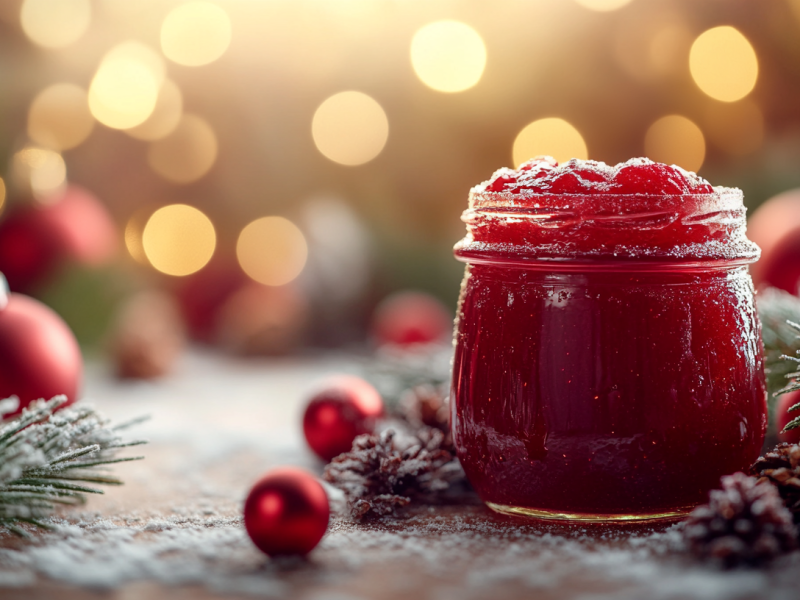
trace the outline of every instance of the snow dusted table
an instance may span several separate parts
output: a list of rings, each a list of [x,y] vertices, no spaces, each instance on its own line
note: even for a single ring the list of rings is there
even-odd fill
[[[140,450],[147,458],[143,461],[119,465],[115,470],[127,483],[89,501],[82,511],[65,511],[57,521],[58,529],[25,541],[6,534],[0,537],[0,599],[13,600],[114,598],[119,599],[293,598],[315,600],[402,599],[460,600],[512,598],[661,599],[800,598],[800,552],[782,559],[769,570],[722,572],[695,564],[679,553],[680,539],[674,528],[573,528],[545,525],[501,517],[480,506],[422,508],[407,519],[356,525],[343,516],[341,499],[333,497],[334,516],[328,533],[307,560],[270,561],[251,544],[241,522],[240,509],[251,484],[270,467],[292,463],[320,473],[321,467],[306,450],[299,429],[304,396],[312,383],[330,372],[358,371],[344,360],[309,359],[241,361],[195,352],[187,356],[176,374],[158,383],[116,382],[101,365],[90,365],[84,395],[116,422],[149,413],[153,419],[131,434],[152,441]]]

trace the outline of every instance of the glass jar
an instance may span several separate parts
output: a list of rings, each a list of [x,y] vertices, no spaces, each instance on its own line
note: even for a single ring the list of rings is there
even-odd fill
[[[454,442],[467,476],[485,502],[495,511],[541,518],[584,521],[637,521],[679,517],[704,501],[723,475],[746,469],[759,456],[767,421],[761,338],[747,264],[757,259],[759,249],[745,238],[745,211],[740,190],[715,188],[713,193],[690,195],[542,195],[472,190],[469,209],[463,215],[469,233],[455,248],[456,257],[467,264],[458,306],[451,405]]]

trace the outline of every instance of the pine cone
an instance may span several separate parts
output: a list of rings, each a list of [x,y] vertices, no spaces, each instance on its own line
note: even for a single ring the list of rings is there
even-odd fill
[[[759,478],[759,481],[768,481],[776,487],[786,506],[793,515],[795,523],[800,523],[800,444],[781,443],[756,461],[751,468],[751,474]]]
[[[422,384],[407,390],[401,397],[397,408],[398,416],[409,424],[414,429],[421,430],[432,428],[439,430],[444,434],[443,448],[455,455],[455,450],[452,440],[449,421],[449,405],[448,401],[449,389],[447,385],[440,385]]]
[[[408,505],[413,498],[428,500],[433,496],[464,480],[463,472],[458,462],[450,452],[443,448],[444,433],[432,428],[425,428],[410,438],[403,439],[390,429],[378,435],[367,434],[356,437],[351,452],[336,457],[325,469],[324,479],[343,491],[348,501],[353,518],[360,519],[371,516],[396,515],[396,509]]]
[[[110,354],[116,364],[117,375],[121,378],[152,379],[168,374],[175,366],[186,345],[185,335],[180,314],[174,299],[166,293],[155,290],[140,292],[128,299],[121,308],[111,329],[109,338]]]
[[[716,559],[729,569],[740,564],[759,565],[797,546],[797,531],[792,521],[792,515],[785,507],[776,489],[772,486],[740,473],[721,478],[722,489],[710,491],[709,503],[694,510],[687,520],[684,535],[693,553],[699,557]]]
[[[448,391],[446,386],[436,386],[429,384],[422,384],[407,390],[401,397],[398,408],[401,416],[414,426],[423,426],[434,427],[445,432],[449,432]]]

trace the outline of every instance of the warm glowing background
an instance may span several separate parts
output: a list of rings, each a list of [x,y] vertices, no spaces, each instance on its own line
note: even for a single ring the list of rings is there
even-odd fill
[[[716,184],[743,187],[751,209],[774,193],[800,184],[800,0],[496,0],[24,0],[0,2],[0,66],[4,88],[0,111],[0,208],[29,197],[43,204],[72,182],[89,189],[109,208],[127,253],[103,273],[51,284],[40,294],[69,313],[77,293],[117,298],[138,286],[176,286],[175,280],[213,268],[233,269],[266,287],[296,286],[326,324],[351,319],[392,289],[424,288],[452,306],[462,271],[449,250],[462,233],[460,218],[469,189],[500,167],[515,165],[537,154],[595,159],[615,163],[640,154],[698,171]]]

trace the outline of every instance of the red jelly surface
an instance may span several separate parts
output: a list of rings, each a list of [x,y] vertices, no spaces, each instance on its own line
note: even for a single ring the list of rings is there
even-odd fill
[[[693,174],[640,158],[614,167],[578,160],[559,167],[552,160],[531,162],[517,171],[500,170],[491,181],[473,189],[465,218],[469,235],[456,246],[456,257],[469,264],[462,287],[457,322],[452,397],[452,422],[457,451],[468,477],[484,500],[498,506],[561,515],[651,516],[685,510],[705,500],[722,475],[745,469],[759,454],[766,428],[766,402],[760,333],[747,264],[758,257],[758,249],[744,236],[744,210],[740,191],[713,187]]]

